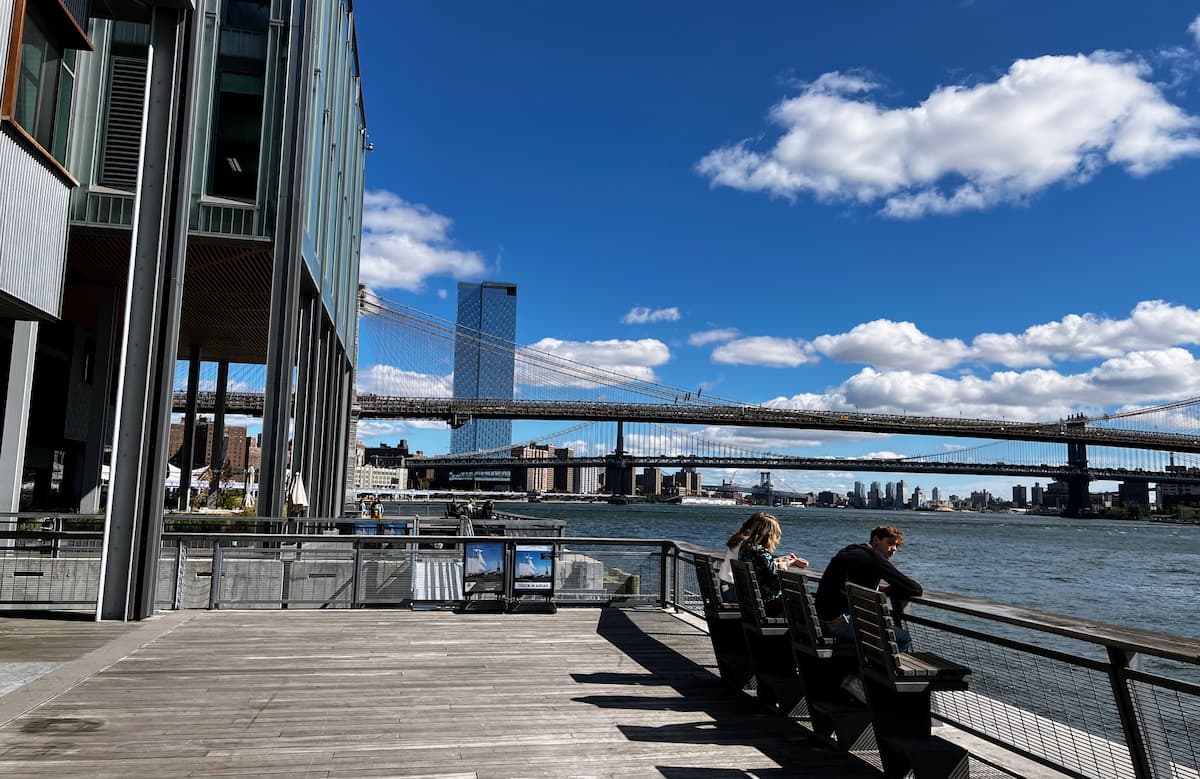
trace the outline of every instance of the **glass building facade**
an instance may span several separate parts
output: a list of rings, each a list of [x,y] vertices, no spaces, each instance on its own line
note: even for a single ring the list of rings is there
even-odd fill
[[[463,282],[458,284],[453,391],[455,398],[512,399],[514,387],[517,302],[517,288],[515,284],[485,281],[478,283]],[[451,453],[464,453],[510,447],[512,440],[512,420],[488,419],[473,419],[451,433]],[[486,481],[508,479],[508,472],[462,474],[462,477]]]

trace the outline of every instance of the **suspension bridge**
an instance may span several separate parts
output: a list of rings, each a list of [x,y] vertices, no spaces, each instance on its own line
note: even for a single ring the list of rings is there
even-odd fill
[[[454,429],[472,419],[557,420],[593,423],[609,432],[603,444],[552,446],[554,435],[539,437],[542,447],[571,451],[566,460],[575,466],[615,468],[671,466],[1030,476],[1069,481],[1078,501],[1085,500],[1088,481],[1200,482],[1200,397],[1095,416],[1080,414],[1056,420],[1026,421],[910,415],[843,409],[801,409],[749,403],[600,368],[543,349],[504,340],[367,293],[360,300],[360,363],[355,414],[358,419],[437,420]],[[731,447],[674,426],[702,427],[718,438],[743,429],[808,430],[858,435],[881,434],[974,439],[962,448],[914,457],[807,457]],[[250,372],[230,371],[228,386],[186,393],[178,380],[175,409],[261,416],[263,405],[262,381]],[[512,390],[507,397],[455,398],[452,393],[455,350],[467,348],[487,354],[492,363],[512,366]],[[546,459],[515,456],[516,444],[503,451],[463,453],[423,458],[421,466],[467,470],[547,467]],[[620,425],[652,425],[654,431],[629,436],[630,446],[621,445]]]

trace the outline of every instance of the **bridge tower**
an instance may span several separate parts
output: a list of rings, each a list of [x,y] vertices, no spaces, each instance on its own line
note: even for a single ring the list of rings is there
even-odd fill
[[[1062,516],[1071,517],[1079,517],[1091,508],[1091,504],[1089,488],[1090,476],[1088,472],[1087,444],[1080,442],[1069,442],[1067,446],[1067,463],[1071,471],[1067,478],[1068,490],[1068,501]],[[1086,417],[1082,414],[1070,418],[1065,422],[1068,428],[1082,429],[1086,423]]]
[[[607,490],[614,496],[619,496],[633,494],[636,486],[632,467],[626,465],[626,453],[624,449],[623,421],[617,420],[616,444],[613,454],[606,456],[605,477],[604,483]]]

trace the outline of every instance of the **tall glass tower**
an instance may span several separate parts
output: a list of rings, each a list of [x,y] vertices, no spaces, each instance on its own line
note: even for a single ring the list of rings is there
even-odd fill
[[[480,283],[460,282],[458,286],[453,392],[455,398],[513,399],[515,369],[514,348],[516,336],[517,286],[510,283],[485,281]],[[452,455],[511,446],[512,440],[512,420],[488,419],[472,420],[452,431],[450,448]],[[455,475],[454,478],[470,478],[487,481],[508,480],[510,474],[506,471]]]

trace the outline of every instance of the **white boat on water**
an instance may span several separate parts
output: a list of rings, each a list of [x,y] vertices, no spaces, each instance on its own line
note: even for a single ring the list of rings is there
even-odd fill
[[[685,505],[729,506],[737,505],[737,501],[732,498],[705,496],[680,496],[669,502]]]

